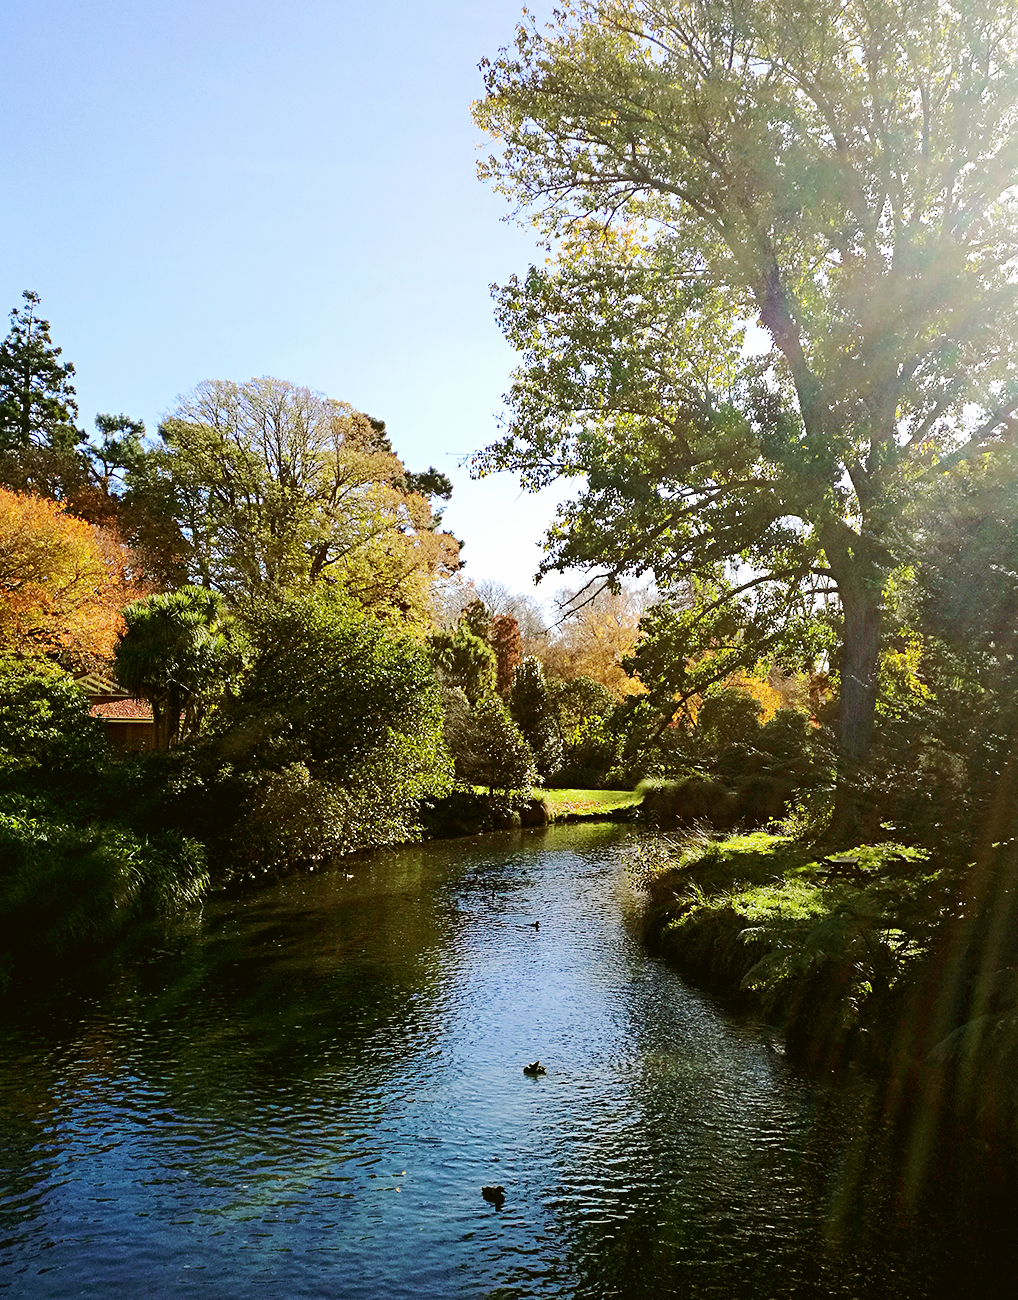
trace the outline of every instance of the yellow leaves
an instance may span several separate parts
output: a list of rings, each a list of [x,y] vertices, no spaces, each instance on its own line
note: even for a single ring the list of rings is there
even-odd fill
[[[614,592],[606,589],[590,603],[581,607],[563,624],[554,640],[540,655],[547,674],[567,679],[587,677],[606,687],[618,701],[629,695],[644,693],[646,688],[635,678],[628,675],[622,667],[622,660],[634,653],[639,637],[639,622],[643,609],[643,593],[626,590]]]
[[[143,593],[129,574],[129,553],[114,534],[71,516],[61,504],[45,498],[0,489],[0,645],[22,653],[44,653],[64,649],[79,663],[110,657],[121,623],[120,608]]]
[[[782,696],[768,678],[754,676],[744,673],[735,673],[725,684],[730,687],[736,687],[758,701],[762,709],[759,722],[767,723],[779,709],[785,706]]]
[[[923,656],[922,637],[917,633],[909,633],[881,652],[880,667],[881,681],[884,689],[892,694],[903,694],[917,700],[932,698],[932,692],[919,675]]]
[[[595,221],[577,221],[563,239],[557,260],[567,263],[599,262],[609,259],[622,263],[637,262],[647,255],[650,241],[649,234],[645,227],[632,222],[618,221],[611,224]]]

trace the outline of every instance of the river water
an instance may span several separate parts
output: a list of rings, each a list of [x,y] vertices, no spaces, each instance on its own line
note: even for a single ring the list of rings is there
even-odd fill
[[[867,1089],[826,1087],[795,1072],[767,1027],[725,1011],[643,949],[631,920],[638,900],[624,860],[631,829],[577,826],[413,847],[269,886],[239,899],[215,898],[155,954],[123,961],[96,984],[15,1012],[0,1034],[0,1291],[29,1298],[170,1296],[429,1297],[915,1297],[957,1293],[946,1281],[976,1248],[930,1211],[904,1208],[892,1157],[858,1138]],[[505,1187],[501,1209],[482,1199],[482,1185]],[[538,1057],[548,1073],[526,1078],[521,1067]],[[998,1271],[1002,1296],[1015,1294],[1014,1277]]]

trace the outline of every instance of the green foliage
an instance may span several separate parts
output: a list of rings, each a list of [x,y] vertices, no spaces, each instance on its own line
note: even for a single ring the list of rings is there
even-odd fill
[[[516,669],[508,702],[511,715],[533,751],[538,773],[546,781],[558,768],[562,759],[562,747],[551,697],[545,681],[542,666],[536,658],[528,655]]]
[[[613,781],[622,753],[623,740],[613,727],[611,717],[596,714],[587,717],[574,728],[564,749],[561,765],[555,775],[556,781],[579,788],[597,788]]]
[[[477,750],[480,762],[472,778],[479,784],[487,785],[490,791],[502,792],[528,790],[535,784],[537,773],[533,752],[502,700],[496,694],[490,694],[478,701],[473,710],[474,723],[477,729]]]
[[[244,638],[224,607],[223,597],[216,592],[189,586],[170,593],[155,595],[133,603],[123,611],[125,629],[115,648],[115,672],[122,686],[149,700],[153,708],[158,748],[165,749],[201,731],[213,710],[243,671],[247,652]]]
[[[719,752],[726,746],[737,743],[752,745],[757,740],[760,730],[761,703],[743,689],[731,687],[712,691],[704,700],[698,715],[694,735],[707,751]]]
[[[58,361],[62,349],[52,346],[49,323],[38,315],[39,295],[27,290],[23,293],[24,307],[11,309],[11,330],[0,345],[0,452],[11,452],[34,445],[58,451],[70,451],[83,437],[73,422],[77,416],[72,364]]]
[[[237,692],[221,709],[210,741],[196,762],[212,763],[215,774],[207,778],[207,801],[214,805],[221,797],[234,810],[219,833],[236,862],[259,868],[297,865],[287,853],[300,851],[302,861],[373,844],[402,842],[418,834],[417,809],[421,799],[449,787],[448,762],[442,740],[441,696],[425,647],[410,636],[397,634],[336,588],[259,604],[245,620],[256,654]]]
[[[494,652],[482,638],[471,631],[465,620],[451,631],[434,632],[427,638],[433,662],[444,683],[453,688],[461,690],[472,704],[495,688],[496,661]]]
[[[1010,9],[988,0],[949,11],[936,0],[881,5],[801,3],[789,9],[698,0],[624,0],[608,6],[592,0],[557,12],[550,26],[525,18],[513,48],[484,63],[487,93],[475,116],[498,139],[500,152],[480,169],[511,197],[540,209],[539,223],[559,241],[557,261],[497,290],[499,323],[524,360],[513,381],[507,434],[475,461],[478,473],[511,468],[534,490],[562,475],[584,481],[550,530],[545,568],[598,565],[614,576],[651,569],[660,587],[696,582],[718,585],[720,605],[703,605],[705,615],[727,608],[749,633],[722,643],[757,657],[756,631],[825,623],[829,597],[837,596],[841,715],[839,795],[850,826],[852,780],[868,759],[878,687],[882,595],[896,566],[904,508],[951,465],[973,460],[1011,431],[1018,400],[1012,360],[1017,298],[1009,268],[1018,248],[1009,144],[1018,114],[1018,57]],[[742,356],[742,323],[757,318],[774,348],[765,358]],[[687,639],[672,660],[696,661]]]
[[[859,849],[855,876],[831,877],[804,847],[785,837],[758,834],[710,841],[701,834],[675,844],[662,843],[646,852],[638,865],[657,909],[657,925],[665,931],[669,950],[701,971],[752,992],[766,1011],[784,1022],[793,1048],[818,1062],[833,1065],[852,1044],[859,1029],[875,1029],[919,973],[955,903],[956,877],[950,870],[932,868],[924,853],[888,842]]]
[[[200,900],[208,884],[204,852],[196,842],[172,834],[153,841],[142,839],[121,826],[103,825],[76,826],[50,816],[34,816],[8,798],[0,812],[0,988],[25,975],[53,974],[73,963],[92,957],[141,922],[167,918]]]
[[[88,779],[110,759],[103,723],[89,716],[89,700],[67,673],[41,660],[24,661],[0,656],[0,783],[21,775],[46,787]]]
[[[548,699],[561,747],[561,760],[554,779],[579,788],[594,789],[604,784],[619,763],[623,744],[623,731],[616,726],[612,714],[616,707],[616,699],[603,684],[585,676],[573,678],[551,678],[547,684]]]
[[[181,399],[173,415],[161,425],[163,473],[170,479],[186,544],[189,570],[202,585],[222,592],[236,604],[324,582],[341,582],[367,606],[396,619],[424,620],[431,580],[458,568],[458,542],[438,529],[428,498],[415,489],[425,486],[447,496],[448,481],[434,471],[409,479],[386,434],[384,423],[308,389],[263,376],[243,384],[209,380]]]
[[[593,717],[604,717],[611,713],[616,703],[614,696],[603,684],[585,676],[580,676],[573,678],[552,678],[546,683],[562,742],[566,744],[574,731],[586,720]]]
[[[350,852],[372,842],[384,842],[391,831],[385,812],[371,807],[362,794],[360,800],[332,781],[314,779],[304,763],[295,762],[279,771],[256,769],[245,774],[239,819],[231,840],[231,853],[236,859],[264,868],[313,862]],[[372,827],[372,813],[377,813],[377,827]]]
[[[702,824],[717,829],[729,828],[736,824],[738,817],[737,797],[725,783],[698,773],[672,779],[654,779],[641,783],[638,789],[643,795],[643,807],[648,820],[657,825],[690,827]]]
[[[481,599],[475,599],[464,608],[461,618],[461,624],[474,636],[489,644],[492,632],[492,616],[487,607]]]
[[[957,466],[915,509],[912,520],[917,536],[898,572],[886,613],[891,635],[886,638],[873,767],[862,787],[872,826],[882,824],[913,841],[966,855],[992,815],[1000,773],[1006,770],[1018,716],[1018,635],[1014,616],[1018,606],[1018,497],[1015,490],[1017,464],[1013,448],[1003,445],[978,461]]]
[[[460,837],[495,831],[545,825],[548,819],[547,810],[542,799],[532,797],[528,791],[506,792],[484,792],[474,789],[458,787],[442,797],[425,799],[420,810],[426,837],[439,839]]]
[[[0,658],[0,991],[13,981],[54,975],[95,956],[146,921],[163,919],[199,900],[208,882],[203,846],[164,826],[152,833],[134,823],[143,820],[152,796],[132,763],[114,761],[101,722],[89,716],[89,700],[64,671],[40,662],[27,663]]]

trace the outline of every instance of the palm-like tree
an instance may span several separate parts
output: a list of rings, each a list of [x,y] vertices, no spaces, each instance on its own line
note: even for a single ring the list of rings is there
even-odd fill
[[[188,585],[174,592],[151,596],[128,606],[123,612],[126,627],[115,648],[115,673],[122,686],[151,702],[155,724],[157,749],[165,750],[196,733],[225,690],[245,665],[244,643],[219,593]]]

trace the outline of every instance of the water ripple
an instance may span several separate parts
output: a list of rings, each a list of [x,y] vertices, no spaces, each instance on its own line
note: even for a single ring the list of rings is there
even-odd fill
[[[289,1297],[592,1297],[919,1297],[935,1294],[951,1256],[935,1225],[896,1224],[893,1183],[877,1168],[851,1205],[851,1233],[845,1231],[841,1171],[866,1103],[866,1091],[839,1100],[794,1074],[756,1025],[733,1019],[646,954],[626,924],[631,901],[617,849],[627,830],[579,827],[378,855],[335,873],[288,881],[241,901],[211,903],[200,930],[154,963],[125,964],[101,996],[85,995],[64,1014],[36,1022],[29,1014],[5,1031],[0,1087],[0,1291],[37,1300],[76,1295],[234,1297],[249,1290]],[[480,1197],[485,1183],[506,1188],[501,1210]],[[527,1079],[521,1066],[537,1056],[549,1073]]]

